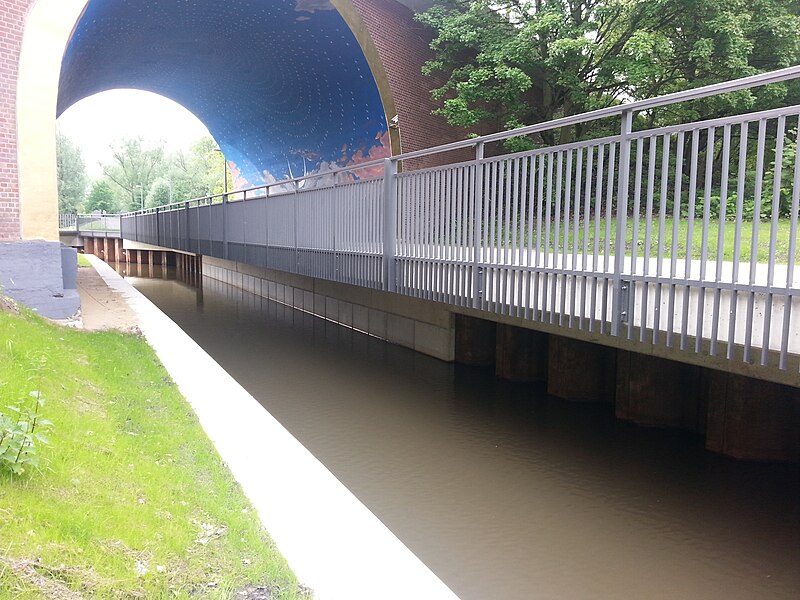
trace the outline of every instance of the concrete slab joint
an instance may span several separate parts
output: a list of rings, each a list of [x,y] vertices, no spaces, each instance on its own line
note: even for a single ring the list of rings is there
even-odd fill
[[[387,294],[379,291],[246,265],[212,257],[204,257],[204,275],[224,282],[256,295],[267,298],[411,349],[451,362],[455,353],[455,319],[446,307],[402,297],[399,302],[396,294]],[[403,304],[402,300],[409,300],[411,308]]]
[[[264,525],[300,579],[310,586],[320,600],[344,598],[355,600],[371,600],[378,589],[381,599],[392,600],[418,597],[433,600],[458,600],[456,596],[384,525],[250,395],[170,319],[108,266],[95,259],[96,268],[111,288],[119,293],[136,313],[141,329],[199,418],[202,425],[256,509]],[[276,492],[273,481],[285,482]],[[264,460],[252,461],[252,455],[259,455]]]
[[[77,291],[77,254],[73,249],[62,247],[59,242],[36,241],[19,241],[17,242],[0,242],[0,291],[44,316],[54,319],[69,319],[77,313],[80,307],[80,300]]]

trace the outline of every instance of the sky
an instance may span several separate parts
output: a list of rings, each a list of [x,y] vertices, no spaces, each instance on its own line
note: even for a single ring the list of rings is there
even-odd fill
[[[210,134],[205,126],[191,113],[177,103],[152,93],[136,90],[113,90],[100,93],[80,101],[65,111],[57,121],[59,131],[73,141],[81,150],[87,173],[91,178],[98,178],[103,174],[99,164],[111,160],[110,144],[119,139],[142,137],[147,146],[163,141],[168,152],[185,149],[199,139]]]

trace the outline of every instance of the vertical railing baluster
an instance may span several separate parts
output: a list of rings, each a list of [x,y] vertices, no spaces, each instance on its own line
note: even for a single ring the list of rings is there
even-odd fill
[[[777,131],[774,156],[774,173],[772,195],[772,199],[767,281],[768,290],[766,295],[763,313],[764,322],[762,343],[761,366],[767,366],[770,346],[771,320],[773,304],[773,290],[775,270],[776,239],[778,234],[778,220],[780,203],[784,138],[785,134],[785,116],[779,116],[777,124]]]
[[[757,282],[757,266],[760,219],[764,173],[764,164],[766,149],[766,138],[767,120],[763,118],[759,122],[759,126],[757,142],[756,169],[756,176],[754,192],[754,202],[750,253],[749,274],[748,281],[751,289],[748,293],[746,312],[743,362],[749,363],[751,359],[753,336],[753,315],[755,307],[755,293],[752,288]]]
[[[383,199],[383,290],[391,292],[396,292],[396,262],[397,250],[396,246],[397,234],[396,222],[397,218],[397,193],[396,164],[390,157],[384,160]]]
[[[726,356],[728,360],[733,359],[737,326],[738,291],[735,287],[738,283],[741,254],[741,241],[744,195],[745,191],[748,138],[748,124],[745,120],[740,127],[739,158],[737,170],[737,197],[735,219],[734,248],[732,271],[732,280],[733,288],[731,292],[729,315],[728,348]]]
[[[482,293],[482,278],[481,255],[482,221],[484,200],[483,196],[484,182],[484,168],[483,164],[484,152],[484,143],[477,143],[475,150],[475,162],[474,179],[472,191],[472,212],[474,219],[472,246],[472,307],[477,309],[481,307]]]
[[[628,313],[624,300],[622,286],[622,275],[624,267],[626,240],[627,214],[629,179],[632,121],[633,113],[629,110],[625,110],[622,114],[618,176],[618,187],[616,213],[616,229],[614,247],[615,254],[613,284],[613,302],[611,335],[617,337],[620,330],[620,322],[627,321]]]
[[[690,171],[687,213],[687,222],[686,245],[683,277],[686,282],[692,277],[693,267],[692,258],[693,248],[694,223],[696,204],[696,190],[699,153],[699,129],[694,129],[692,137],[690,160]],[[687,282],[683,287],[680,339],[679,348],[686,351],[688,335],[689,303],[690,288]]]
[[[794,283],[795,258],[798,230],[798,214],[800,206],[800,150],[800,122],[798,122],[798,132],[795,138],[795,156],[791,205],[790,214],[789,244],[787,258],[786,291],[784,303],[784,309],[779,368],[785,371],[788,367],[788,348],[791,331],[792,301],[793,297],[790,292]]]

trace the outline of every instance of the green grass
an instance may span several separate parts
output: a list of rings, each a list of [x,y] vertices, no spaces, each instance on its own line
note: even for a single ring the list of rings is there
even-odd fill
[[[778,263],[786,264],[788,259],[790,221],[779,219],[776,237],[775,256]],[[757,262],[765,263],[769,260],[771,227],[771,222],[760,222],[757,227],[758,233]],[[732,261],[734,257],[735,224],[726,221],[724,225],[723,248],[723,260]],[[720,221],[710,221],[706,243],[708,259],[716,260],[718,252],[718,238],[720,227]],[[742,226],[741,246],[739,256],[741,261],[749,262],[752,243],[753,222],[744,222]],[[701,219],[696,219],[693,224],[691,258],[701,259],[703,246],[703,223]],[[688,220],[680,220],[678,226],[677,249],[677,258],[685,258],[687,254],[687,246]],[[666,219],[664,229],[664,255],[672,257],[673,227],[673,219]],[[638,236],[639,244],[639,256],[643,254],[646,222],[640,219]],[[655,244],[651,242],[651,256],[658,256],[657,236],[658,232],[658,220],[652,223]],[[629,221],[627,244],[631,244],[633,223]],[[795,248],[795,260],[800,263],[800,248]],[[630,250],[626,253],[630,256]]]
[[[79,253],[77,254],[78,266],[81,267],[90,267],[92,266],[88,259],[83,254]]]
[[[664,239],[659,240],[659,223],[657,219],[652,222],[650,257],[655,258],[659,252],[659,242],[663,245],[664,257],[672,257],[673,228],[673,219],[667,217],[664,224]],[[790,234],[790,220],[781,218],[778,222],[775,249],[776,263],[784,264],[788,262]],[[767,221],[758,223],[757,262],[764,263],[769,259],[771,223]],[[741,261],[749,263],[752,244],[753,222],[745,222],[742,226],[742,240],[739,256]],[[724,225],[723,261],[732,261],[734,256],[735,225],[727,221]],[[717,256],[717,242],[720,226],[720,221],[712,221],[709,225],[708,237],[706,241],[707,255],[710,260],[715,260]],[[702,219],[696,219],[693,226],[691,258],[700,259],[703,245]],[[688,220],[679,221],[676,249],[678,258],[685,258],[687,254]],[[641,258],[645,251],[646,221],[640,217],[637,236],[638,242],[637,257]],[[627,225],[626,248],[626,255],[631,256],[633,233],[633,221],[629,218]],[[606,237],[606,220],[601,218],[597,240],[602,254]],[[589,254],[593,252],[595,237],[595,222],[591,220],[587,239]],[[579,222],[578,249],[582,253],[584,241],[584,222]],[[570,222],[568,236],[568,253],[572,252],[574,233],[574,222]],[[558,251],[563,252],[564,223],[561,222],[558,243]],[[550,252],[554,251],[556,247],[554,240],[555,228],[551,225]],[[796,244],[795,253],[795,262],[800,265],[800,244]],[[611,245],[613,254],[613,242],[615,234],[615,221],[611,225]],[[544,252],[544,241],[545,233],[542,229],[540,250]]]
[[[104,220],[100,218],[90,221],[82,221],[79,225],[79,229],[82,231],[119,231],[119,227],[108,227],[108,223]]]
[[[305,594],[259,522],[256,515],[204,433],[195,416],[146,342],[141,338],[115,332],[88,333],[60,327],[31,314],[14,315],[0,309],[0,409],[38,389],[47,400],[41,413],[55,424],[48,445],[40,446],[41,467],[19,477],[0,472],[0,599],[60,598],[56,593],[61,585],[90,598],[232,598],[235,590],[249,584],[270,587],[274,598],[302,598]]]

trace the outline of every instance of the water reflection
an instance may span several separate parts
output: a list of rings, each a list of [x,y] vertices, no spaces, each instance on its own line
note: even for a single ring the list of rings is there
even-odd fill
[[[465,600],[549,598],[797,598],[800,594],[800,472],[796,467],[741,463],[707,453],[697,437],[644,429],[616,421],[609,405],[573,404],[549,398],[541,388],[498,381],[488,372],[445,364],[205,278],[201,291],[166,275],[131,280],[213,356]]]

